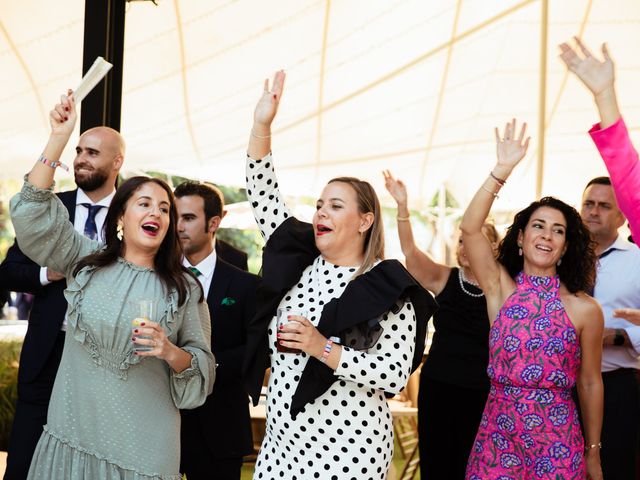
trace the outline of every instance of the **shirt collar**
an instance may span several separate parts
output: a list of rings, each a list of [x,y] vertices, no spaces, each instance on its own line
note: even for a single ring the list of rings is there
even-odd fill
[[[207,278],[211,278],[214,272],[216,264],[217,258],[215,247],[212,252],[200,262],[196,265],[191,265],[191,264],[186,257],[187,256],[183,257],[183,266],[188,268],[192,266],[198,269],[202,273],[203,277]]]
[[[97,202],[93,202],[82,189],[78,188],[77,193],[76,202],[76,206],[84,203],[88,203],[92,205],[100,205],[108,208],[115,194],[115,189],[108,195],[102,199]]]
[[[629,250],[633,248],[633,244],[629,242],[620,235],[618,235],[613,243],[607,248],[602,252],[601,256],[608,251],[613,250],[625,250],[623,251]]]

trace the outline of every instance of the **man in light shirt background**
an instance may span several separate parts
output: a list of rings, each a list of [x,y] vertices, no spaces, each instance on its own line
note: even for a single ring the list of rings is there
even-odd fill
[[[622,317],[615,309],[640,308],[640,249],[618,234],[618,230],[626,220],[618,208],[609,177],[596,177],[588,183],[583,193],[581,215],[596,244],[596,253],[599,259],[593,296],[601,304],[605,319],[603,342],[602,372],[604,388],[604,408],[601,459],[604,478],[612,480],[634,480],[639,478],[637,469],[640,447],[640,326]]]

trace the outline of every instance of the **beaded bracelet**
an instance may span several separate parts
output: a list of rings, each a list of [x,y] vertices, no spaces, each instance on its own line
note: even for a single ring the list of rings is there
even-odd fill
[[[60,167],[66,171],[68,172],[70,168],[63,163],[59,161],[52,161],[48,159],[43,154],[38,158],[38,162],[40,162],[54,169],[58,167]]]
[[[506,180],[497,177],[491,170],[489,174],[492,179],[502,187],[503,186],[506,184]]]
[[[603,443],[599,442],[596,444],[585,445],[585,453],[591,450],[596,448],[600,449],[602,448],[602,444]]]
[[[323,352],[321,357],[320,360],[322,363],[326,363],[327,360],[330,353],[331,352],[334,341],[330,338],[331,339],[328,339],[326,344],[325,344]]]

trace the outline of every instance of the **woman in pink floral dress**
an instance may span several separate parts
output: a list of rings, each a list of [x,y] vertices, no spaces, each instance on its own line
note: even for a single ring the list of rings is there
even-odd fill
[[[530,139],[524,140],[526,124],[516,138],[516,125],[514,120],[506,126],[503,137],[496,131],[498,161],[466,210],[461,227],[471,267],[486,297],[489,318],[494,320],[490,332],[490,357],[487,371],[491,382],[490,392],[467,468],[466,479],[471,480],[552,480],[602,479],[599,456],[603,393],[600,371],[603,318],[598,303],[585,293],[593,286],[596,258],[589,234],[576,210],[558,199],[547,197],[533,203],[517,214],[500,246],[497,260],[492,256],[490,245],[482,234],[481,228],[498,192],[513,169],[525,155]],[[584,439],[570,391],[577,384],[584,425]]]

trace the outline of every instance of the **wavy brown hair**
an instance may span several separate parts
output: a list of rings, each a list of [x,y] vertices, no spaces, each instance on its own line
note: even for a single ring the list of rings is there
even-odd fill
[[[366,233],[364,247],[364,259],[362,264],[359,269],[355,272],[354,277],[366,272],[377,260],[384,260],[384,229],[381,214],[381,207],[376,193],[372,186],[367,182],[353,177],[337,177],[330,180],[328,183],[341,182],[349,185],[354,189],[357,199],[359,213],[363,214],[368,213],[373,213],[374,217],[373,223]]]
[[[164,238],[154,257],[154,269],[167,291],[175,290],[178,294],[178,302],[181,306],[186,300],[189,287],[185,274],[195,278],[193,274],[182,266],[182,251],[177,232],[177,213],[175,205],[175,199],[170,187],[160,179],[142,176],[135,176],[127,180],[117,189],[109,208],[104,224],[104,236],[106,244],[103,249],[81,259],[77,264],[74,270],[74,276],[83,268],[89,266],[100,268],[106,267],[116,262],[118,258],[122,256],[124,243],[117,238],[117,228],[118,220],[123,216],[130,198],[141,186],[147,183],[154,183],[160,186],[168,195],[170,206],[170,223]],[[201,292],[200,301],[204,298]]]
[[[595,244],[576,209],[554,197],[543,197],[515,215],[512,225],[508,228],[505,236],[500,244],[497,259],[507,270],[510,276],[514,277],[523,269],[524,257],[518,254],[518,236],[520,231],[524,232],[525,228],[534,212],[542,207],[548,207],[560,211],[563,215],[567,224],[566,235],[566,251],[562,257],[562,262],[556,269],[561,281],[572,294],[581,291],[591,292],[595,281],[595,271],[597,259],[595,252]]]

